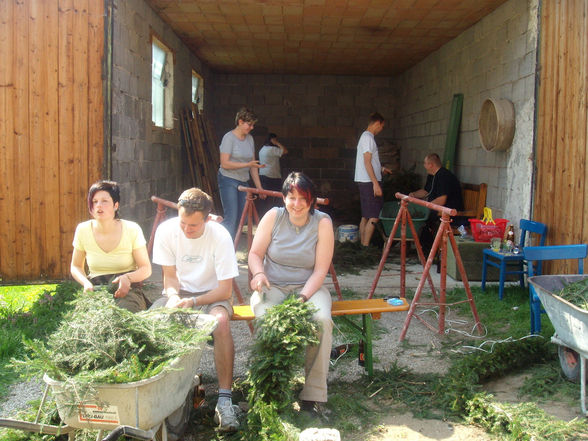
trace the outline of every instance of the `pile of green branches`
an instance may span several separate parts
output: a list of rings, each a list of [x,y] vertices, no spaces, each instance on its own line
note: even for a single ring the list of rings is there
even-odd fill
[[[388,372],[377,372],[374,379],[366,388],[368,395],[373,389],[382,391],[377,396],[404,403],[417,417],[451,419],[455,418],[462,419],[467,423],[477,425],[505,440],[522,441],[549,441],[574,439],[576,433],[586,433],[587,425],[584,420],[561,421],[549,416],[533,403],[508,404],[494,401],[490,395],[482,391],[482,383],[497,378],[527,366],[548,361],[554,358],[553,348],[548,340],[537,337],[495,345],[492,352],[476,352],[464,356],[454,362],[446,376],[431,374],[417,374],[395,364]]]
[[[343,242],[335,242],[333,263],[338,274],[359,274],[360,269],[371,268],[378,264],[382,256],[382,250],[374,246],[363,246],[358,242],[354,243],[349,241]]]
[[[252,440],[270,440],[282,441],[298,439],[298,430],[280,415],[285,415],[292,409],[295,375],[303,364],[306,345],[318,344],[318,324],[312,320],[314,309],[310,303],[301,303],[297,296],[291,296],[281,304],[269,308],[262,318],[256,320],[256,330],[247,381],[249,388],[248,395],[249,409],[247,421],[248,431],[245,438]]]
[[[38,340],[24,340],[30,352],[22,361],[13,361],[29,376],[46,373],[53,379],[65,382],[66,390],[75,391],[78,396],[86,397],[92,393],[92,386],[98,383],[127,383],[151,377],[167,368],[174,359],[201,347],[201,343],[210,333],[212,329],[199,329],[186,326],[189,316],[196,317],[187,310],[158,310],[154,312],[134,313],[116,306],[111,295],[105,290],[79,294],[73,302],[73,309],[65,315],[58,329],[48,337],[46,343]]]
[[[571,283],[567,285],[560,291],[559,296],[569,302],[578,307],[582,309],[588,310],[588,278],[581,280],[577,282]]]

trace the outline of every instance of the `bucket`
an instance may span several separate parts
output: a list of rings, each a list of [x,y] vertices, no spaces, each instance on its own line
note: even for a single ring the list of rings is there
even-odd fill
[[[514,106],[512,102],[506,99],[486,99],[482,105],[479,120],[479,133],[482,147],[488,152],[506,150],[511,146],[514,135],[515,127],[515,115]]]
[[[337,238],[339,242],[344,242],[348,241],[353,242],[357,242],[359,238],[358,237],[358,226],[349,224],[350,225],[342,225],[338,227],[337,232]]]

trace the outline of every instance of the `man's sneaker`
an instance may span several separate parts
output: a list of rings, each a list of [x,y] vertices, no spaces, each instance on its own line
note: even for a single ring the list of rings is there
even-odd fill
[[[225,432],[232,432],[238,430],[239,426],[238,414],[240,413],[240,409],[237,405],[233,405],[229,400],[223,405],[217,404],[215,408],[215,414],[214,419],[215,423],[219,424],[219,430]]]

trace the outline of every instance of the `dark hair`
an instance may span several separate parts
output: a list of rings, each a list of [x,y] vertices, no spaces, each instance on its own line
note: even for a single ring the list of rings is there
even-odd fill
[[[369,123],[367,124],[371,124],[375,122],[379,122],[381,123],[385,122],[385,118],[379,113],[377,112],[373,112],[375,113],[370,114],[369,119]]]
[[[204,218],[206,219],[212,210],[212,200],[209,195],[200,189],[195,187],[184,191],[180,196],[178,200],[178,208],[183,207],[187,215],[190,215],[196,212],[201,212]]]
[[[316,188],[311,179],[301,172],[291,172],[284,181],[282,188],[282,193],[285,197],[294,190],[295,190],[303,196],[310,205],[310,214],[314,214],[314,207],[316,203],[317,196],[316,195]]]
[[[113,204],[118,202],[120,206],[120,189],[117,182],[104,180],[93,183],[88,192],[87,200],[89,212],[91,215],[93,211],[93,199],[95,194],[100,191],[106,191],[111,197],[113,201]],[[119,213],[118,208],[115,212],[115,218],[118,219],[119,217]]]
[[[266,139],[263,144],[263,146],[267,145],[269,146],[273,146],[278,147],[273,143],[272,139],[277,137],[278,136],[274,133],[269,133]]]

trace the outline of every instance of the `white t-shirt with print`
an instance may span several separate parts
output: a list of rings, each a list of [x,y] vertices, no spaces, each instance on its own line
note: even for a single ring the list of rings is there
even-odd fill
[[[231,237],[227,230],[220,224],[213,221],[206,222],[204,234],[196,239],[188,239],[181,229],[179,218],[177,217],[165,221],[157,228],[154,241],[153,256],[153,263],[164,266],[175,266],[177,275],[180,282],[180,289],[194,293],[210,291],[218,286],[218,281],[238,277],[238,265]]]

